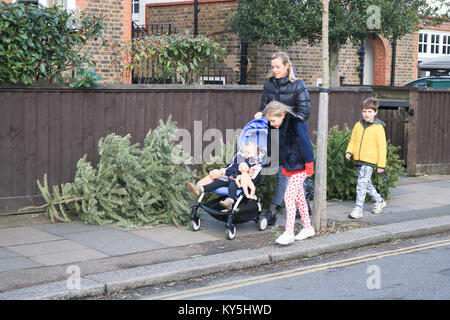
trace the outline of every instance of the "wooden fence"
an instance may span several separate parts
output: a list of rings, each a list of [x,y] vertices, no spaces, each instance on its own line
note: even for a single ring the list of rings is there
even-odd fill
[[[98,160],[97,145],[99,139],[113,132],[122,135],[131,134],[134,142],[142,142],[149,129],[156,127],[160,119],[166,120],[169,115],[183,128],[197,135],[200,140],[207,129],[216,128],[225,134],[225,129],[238,129],[251,119],[259,108],[262,86],[215,86],[150,85],[118,86],[109,85],[93,89],[72,89],[60,87],[0,87],[0,214],[16,212],[18,208],[42,202],[36,181],[48,173],[50,185],[73,181],[77,162],[85,153],[94,166]],[[407,115],[412,124],[408,130],[408,168],[411,174],[427,170],[449,171],[450,156],[448,145],[449,120],[445,108],[450,108],[450,90],[425,90],[411,89],[412,105],[416,111],[414,116]],[[350,126],[360,118],[359,102],[375,93],[371,87],[343,87],[331,90],[329,110],[329,127],[338,124],[341,128],[346,122]],[[318,102],[319,92],[317,88],[310,88],[312,111],[308,124],[312,140],[316,140],[312,132],[317,129]],[[380,114],[380,118],[386,118],[384,109]],[[200,129],[194,127],[194,121],[201,125]]]
[[[419,175],[425,173],[446,174],[450,173],[450,118],[449,114],[450,108],[450,89],[431,90],[422,88],[413,90],[410,93],[411,110],[415,113],[410,118],[408,125],[407,138],[408,157],[407,166],[407,172],[411,175]]]

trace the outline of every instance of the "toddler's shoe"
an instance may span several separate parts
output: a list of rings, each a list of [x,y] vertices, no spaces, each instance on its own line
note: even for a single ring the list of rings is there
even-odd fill
[[[229,210],[231,210],[233,206],[234,202],[235,201],[231,198],[226,198],[226,199],[219,202],[220,205],[225,208]]]
[[[275,242],[281,245],[287,245],[295,241],[295,238],[293,233],[290,233],[286,231],[276,239]]]
[[[357,219],[362,218],[363,216],[362,210],[359,208],[354,208],[352,212],[349,215],[350,218]]]
[[[303,240],[307,238],[311,237],[315,235],[315,232],[313,228],[312,227],[310,228],[304,228],[295,236],[295,240]]]
[[[372,212],[374,214],[380,214],[383,208],[386,207],[386,202],[383,200],[382,202],[376,203],[374,205]]]
[[[191,183],[188,183],[188,187],[191,192],[197,197],[199,197],[201,195],[202,191],[202,187],[197,186]]]

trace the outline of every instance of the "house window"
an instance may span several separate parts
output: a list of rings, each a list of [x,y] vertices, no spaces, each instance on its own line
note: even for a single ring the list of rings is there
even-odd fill
[[[442,50],[442,54],[450,55],[450,35],[444,35],[443,37]]]
[[[57,5],[69,11],[75,11],[76,9],[76,0],[45,0],[47,1],[40,0],[40,4],[41,3],[45,6],[50,7],[54,7],[52,6]]]
[[[434,30],[420,30],[418,37],[418,56],[419,60],[427,59],[439,56],[446,55],[450,55],[450,32],[446,31]]]
[[[138,14],[139,12],[139,0],[132,0],[132,13],[134,14]]]
[[[426,33],[419,33],[419,53],[425,53],[427,52],[427,48],[428,34]]]
[[[47,5],[48,7],[52,7],[56,5],[60,6],[66,9],[67,9],[68,4],[67,2],[69,1],[65,0],[47,0]]]
[[[433,34],[431,36],[431,47],[430,45],[431,54],[439,54],[439,35]]]

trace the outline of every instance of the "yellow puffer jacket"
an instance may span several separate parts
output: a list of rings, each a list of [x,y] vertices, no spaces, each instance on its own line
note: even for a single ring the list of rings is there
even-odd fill
[[[351,139],[347,148],[346,153],[350,153],[355,161],[360,164],[371,164],[384,169],[386,166],[386,156],[387,152],[386,139],[384,127],[384,122],[375,118],[373,122],[367,124],[363,119],[356,123],[352,131]]]

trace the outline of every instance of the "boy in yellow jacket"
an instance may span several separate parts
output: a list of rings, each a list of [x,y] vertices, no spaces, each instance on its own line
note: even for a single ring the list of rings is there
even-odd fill
[[[386,140],[383,122],[375,117],[378,111],[379,101],[375,98],[371,97],[366,99],[361,103],[362,115],[362,119],[356,123],[352,131],[351,139],[346,150],[346,159],[350,160],[352,156],[357,165],[358,181],[356,189],[356,202],[355,207],[349,215],[350,218],[358,219],[363,217],[363,207],[367,192],[375,202],[372,213],[379,214],[387,204],[376,190],[371,181],[371,176],[375,167],[379,174],[383,172],[386,166],[386,152],[387,154]]]

